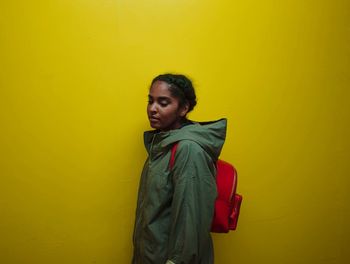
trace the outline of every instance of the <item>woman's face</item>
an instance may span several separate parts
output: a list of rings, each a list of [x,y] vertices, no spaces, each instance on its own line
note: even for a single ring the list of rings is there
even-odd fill
[[[180,108],[180,103],[178,98],[171,95],[171,93],[169,89],[169,85],[165,82],[161,81],[157,81],[153,83],[150,89],[148,97],[148,101],[147,112],[151,127],[163,131],[180,128],[181,124],[181,120],[186,114],[188,110],[188,106],[186,105]]]

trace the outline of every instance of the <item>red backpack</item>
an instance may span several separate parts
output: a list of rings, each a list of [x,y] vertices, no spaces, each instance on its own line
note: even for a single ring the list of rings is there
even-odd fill
[[[216,173],[217,197],[215,203],[214,217],[212,223],[211,232],[220,233],[226,233],[231,230],[235,230],[236,228],[242,200],[242,196],[236,193],[237,179],[237,172],[235,168],[229,163],[219,159],[216,163],[217,172]],[[175,143],[172,148],[171,152],[170,165],[170,169],[172,169],[174,165],[176,149],[177,149],[178,143]]]

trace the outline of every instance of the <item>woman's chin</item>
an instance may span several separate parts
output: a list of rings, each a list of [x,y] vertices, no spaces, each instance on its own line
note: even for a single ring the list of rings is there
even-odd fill
[[[150,122],[150,126],[155,129],[161,129],[161,127],[159,123],[157,122]]]

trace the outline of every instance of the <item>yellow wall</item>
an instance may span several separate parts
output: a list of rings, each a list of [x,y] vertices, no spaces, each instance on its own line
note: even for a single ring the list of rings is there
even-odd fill
[[[132,249],[131,238],[139,173],[146,155],[142,143],[142,131],[149,129],[145,113],[147,90],[150,80],[157,74],[170,71],[184,73],[192,77],[197,88],[199,103],[191,117],[196,120],[209,120],[226,116],[229,120],[228,135],[222,157],[233,162],[239,170],[239,190],[244,196],[238,231],[225,235],[214,235],[216,264],[232,263],[239,264],[267,263],[272,264],[349,263],[350,257],[348,246],[350,242],[349,152],[350,22],[349,2],[345,0],[244,1],[216,0],[57,0],[46,1],[5,0],[0,3],[0,113],[1,118],[0,143],[0,264],[46,264],[129,263]]]

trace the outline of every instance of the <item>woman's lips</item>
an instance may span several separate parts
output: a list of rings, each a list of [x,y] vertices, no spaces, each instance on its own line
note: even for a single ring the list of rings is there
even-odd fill
[[[153,117],[149,117],[149,121],[153,123],[156,122],[160,121],[159,120],[158,118]]]

